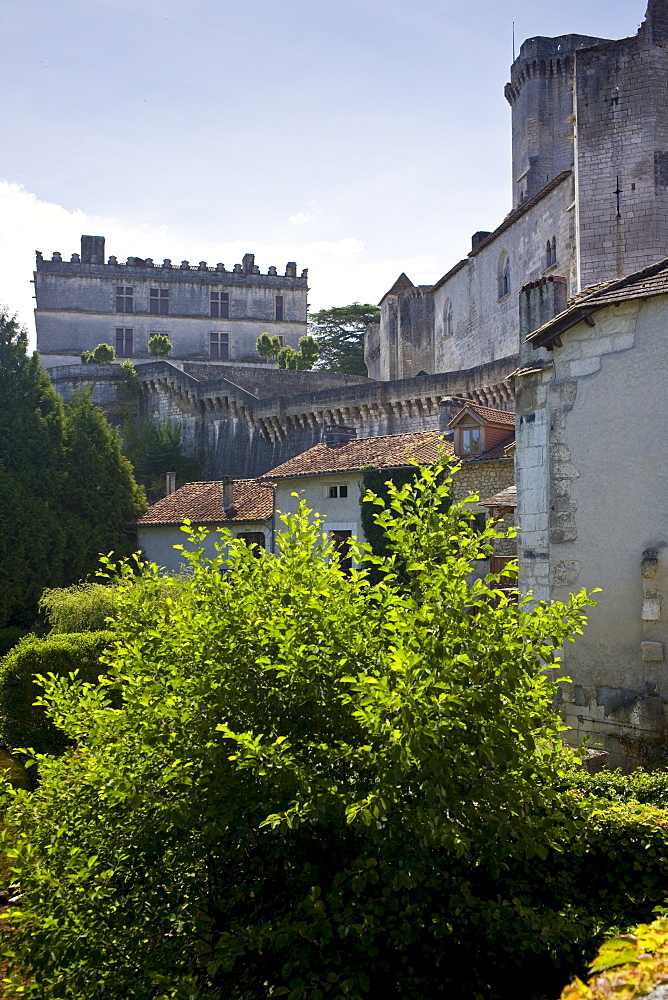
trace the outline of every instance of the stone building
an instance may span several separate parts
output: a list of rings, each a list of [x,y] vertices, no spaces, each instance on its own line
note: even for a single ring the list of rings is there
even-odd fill
[[[228,478],[224,481],[189,483],[173,491],[153,505],[128,527],[136,533],[137,543],[145,558],[170,572],[177,573],[189,566],[187,558],[175,546],[190,548],[187,537],[181,529],[185,521],[189,520],[194,528],[208,528],[203,544],[207,558],[216,558],[215,545],[222,541],[218,529],[227,529],[234,538],[241,538],[248,544],[271,550],[273,543],[274,508],[273,488],[269,485],[246,480],[233,480]]]
[[[573,682],[563,687],[563,713],[576,743],[588,736],[608,749],[614,767],[630,761],[665,762],[665,749],[656,751],[668,736],[668,682],[664,663],[668,638],[668,394],[668,258],[620,280],[602,284],[579,296],[554,319],[554,283],[532,283],[523,291],[521,312],[524,335],[521,367],[516,378],[517,420],[516,460],[520,587],[540,599],[567,600],[571,591],[600,589],[583,635],[563,649],[563,668]]]
[[[300,337],[307,333],[307,270],[298,275],[295,262],[288,263],[282,275],[272,266],[262,275],[253,254],[246,254],[241,262],[228,271],[222,263],[210,268],[204,260],[192,267],[187,260],[173,266],[169,259],[158,265],[151,259],[131,257],[123,264],[112,255],[105,260],[105,237],[81,236],[81,254],[72,254],[70,261],[63,261],[58,251],[48,261],[38,252],[34,277],[36,304],[37,347],[45,367],[74,363],[84,350],[92,351],[100,342],[112,345],[118,358],[149,358],[148,341],[154,334],[166,334],[173,345],[172,358],[220,362],[263,363],[254,346],[261,332],[278,335],[283,343],[296,348]]]
[[[664,257],[668,243],[668,0],[650,0],[645,20],[636,36],[618,41],[572,34],[552,38],[536,37],[523,42],[504,93],[512,108],[512,211],[495,230],[475,232],[470,252],[431,286],[417,286],[403,273],[382,299],[380,326],[369,331],[365,354],[370,377],[387,380],[410,377],[420,371],[431,373],[471,368],[517,353],[519,340],[517,296],[522,285],[554,274],[564,279],[568,298],[592,283],[621,277]]]

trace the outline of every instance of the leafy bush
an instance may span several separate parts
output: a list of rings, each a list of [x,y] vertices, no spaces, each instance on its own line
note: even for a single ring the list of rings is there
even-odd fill
[[[603,944],[599,952],[588,968],[592,977],[587,985],[579,979],[565,988],[561,996],[563,1000],[610,1000],[616,997],[628,999],[645,996],[658,985],[668,980],[668,918],[662,917],[651,923],[635,927],[632,932],[612,939]]]
[[[30,981],[23,996],[51,1000],[181,998],[247,1000],[281,996],[421,1000],[428,997],[529,997],[535,983],[523,971],[553,969],[553,954],[582,916],[575,905],[562,904],[553,879],[554,903],[541,897],[545,872],[573,838],[589,846],[582,796],[554,789],[573,759],[561,742],[561,723],[551,708],[555,687],[545,676],[560,643],[581,628],[586,595],[548,606],[510,603],[490,582],[469,583],[471,562],[491,546],[495,531],[475,532],[461,504],[444,511],[448,489],[438,466],[388,497],[395,514],[384,523],[395,552],[377,561],[382,582],[372,587],[365,572],[342,573],[333,544],[304,509],[287,519],[279,556],[254,553],[224,533],[219,558],[191,555],[192,577],[167,597],[157,567],[147,570],[140,589],[128,569],[119,586],[117,640],[103,659],[110,673],[96,690],[58,678],[45,684],[52,719],[80,746],[80,753],[40,763],[41,786],[30,796],[17,791],[8,814],[7,837],[24,897],[12,914],[6,954],[15,973]],[[646,822],[641,836],[657,843],[664,827]],[[508,872],[523,873],[530,887],[518,895]],[[108,691],[119,694],[120,708],[109,706]],[[578,900],[579,887],[567,881],[568,892]]]
[[[108,628],[108,619],[114,617],[115,607],[115,592],[113,587],[93,582],[86,582],[68,587],[45,590],[40,598],[40,610],[45,613],[46,619],[52,627],[52,634],[100,631]]]
[[[565,787],[580,791],[588,796],[612,801],[645,803],[668,809],[668,771],[648,771],[638,770],[625,775],[621,770],[611,771],[604,771],[591,775],[578,768],[567,779]]]
[[[155,357],[164,357],[168,356],[172,349],[172,343],[166,335],[159,334],[155,334],[148,340],[148,349],[150,354]]]
[[[43,707],[34,703],[42,694],[42,688],[34,677],[51,673],[58,677],[67,677],[76,670],[83,681],[94,682],[107,669],[99,663],[99,657],[113,637],[107,630],[87,633],[55,635],[46,638],[26,637],[0,661],[0,741],[10,749],[32,747],[36,752],[60,754],[71,740],[47,717]]]
[[[8,627],[4,628],[0,628],[0,658],[8,652],[25,636],[29,634],[29,630],[18,627]]]

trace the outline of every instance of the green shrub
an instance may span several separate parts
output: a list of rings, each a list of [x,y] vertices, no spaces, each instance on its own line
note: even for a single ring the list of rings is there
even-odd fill
[[[490,548],[496,532],[475,533],[463,504],[446,505],[448,472],[435,466],[389,497],[393,512],[380,513],[395,554],[378,562],[382,582],[372,587],[365,572],[343,573],[331,542],[304,509],[286,519],[278,556],[254,553],[225,534],[217,559],[192,554],[192,575],[168,598],[156,566],[118,586],[119,610],[107,681],[94,691],[58,679],[45,686],[50,712],[85,751],[42,762],[36,794],[17,792],[8,816],[9,836],[25,902],[12,913],[11,966],[32,980],[24,999],[123,1000],[172,997],[241,1000],[286,996],[298,1000],[422,1000],[429,998],[527,997],[537,981],[523,972],[552,970],[554,952],[582,916],[574,906],[541,896],[548,857],[562,853],[588,822],[583,797],[554,790],[573,758],[561,743],[561,722],[551,708],[556,686],[545,677],[563,640],[581,629],[586,594],[547,606],[513,603],[483,580],[470,583],[471,563]],[[118,710],[107,706],[107,683],[122,700]],[[530,885],[520,895],[514,887],[521,873]]]
[[[577,768],[570,777],[567,783],[567,787],[592,797],[611,801],[644,803],[668,809],[668,771],[648,771],[638,770],[626,775],[621,770],[611,771],[604,771],[591,775]]]
[[[155,357],[164,357],[168,356],[172,349],[172,343],[166,335],[159,334],[155,334],[148,340],[148,349],[150,354]]]
[[[7,653],[25,636],[29,634],[29,630],[23,628],[11,627],[0,628],[0,658]]]
[[[98,663],[99,657],[112,638],[112,633],[104,631],[77,634],[60,634],[41,639],[31,636],[25,638],[0,661],[0,741],[10,749],[31,747],[40,753],[60,754],[71,740],[46,716],[42,706],[34,704],[43,692],[34,675],[66,677],[77,670],[82,681],[95,682],[106,669]]]
[[[113,586],[92,582],[86,582],[65,588],[55,588],[43,591],[40,601],[40,607],[55,634],[102,631],[108,628],[108,619],[115,616],[115,591]]]

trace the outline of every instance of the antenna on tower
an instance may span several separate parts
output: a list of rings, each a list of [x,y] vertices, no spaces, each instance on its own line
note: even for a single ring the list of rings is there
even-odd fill
[[[512,36],[513,58],[513,62],[514,64],[516,58],[515,45],[515,23],[513,20],[512,25]]]

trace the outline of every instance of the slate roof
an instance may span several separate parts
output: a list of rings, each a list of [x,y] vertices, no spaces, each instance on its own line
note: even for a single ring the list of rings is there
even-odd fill
[[[480,501],[480,505],[488,507],[510,507],[515,508],[517,503],[517,487],[514,485],[487,499]]]
[[[141,516],[131,523],[136,526],[181,524],[187,518],[197,525],[263,521],[271,518],[273,506],[273,491],[253,480],[234,480],[232,495],[233,510],[225,511],[223,507],[223,483],[219,481],[188,483],[154,504]]]
[[[387,296],[399,293],[399,292],[410,289],[415,287],[414,283],[408,277],[403,271],[391,287],[383,296],[379,303],[380,306]]]
[[[544,346],[551,350],[552,345],[558,342],[560,335],[583,320],[588,320],[593,326],[592,314],[604,307],[636,299],[641,299],[668,294],[668,257],[652,265],[623,278],[595,285],[585,290],[574,298],[568,308],[538,329],[527,336],[526,341],[537,347]]]
[[[367,466],[378,468],[406,467],[413,459],[423,463],[430,463],[437,460],[439,447],[449,455],[453,454],[453,444],[440,439],[437,431],[375,437],[364,439],[354,439],[342,445],[334,447],[321,443],[280,465],[266,474],[272,480],[288,479],[312,475],[319,475],[358,471]]]

